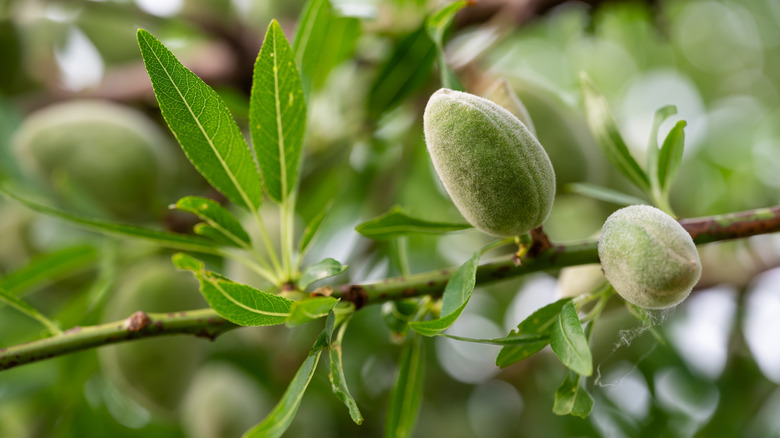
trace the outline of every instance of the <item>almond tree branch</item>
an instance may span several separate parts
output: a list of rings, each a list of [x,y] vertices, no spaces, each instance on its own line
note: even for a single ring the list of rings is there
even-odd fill
[[[137,312],[127,319],[90,327],[76,327],[66,331],[62,334],[6,348],[0,349],[0,371],[20,365],[105,345],[142,338],[176,334],[187,334],[214,339],[221,334],[239,326],[220,317],[211,308],[191,311],[161,314]],[[483,264],[478,269],[476,279],[478,286],[542,270],[559,269],[563,267],[598,262],[597,241],[593,240],[570,244],[550,244],[541,230],[534,230],[535,249],[517,266],[511,255],[499,260]],[[424,295],[440,296],[455,268],[441,270],[404,277],[389,278],[373,284],[350,284],[339,287],[332,295],[352,302],[359,308],[366,305]],[[780,231],[780,206],[694,219],[686,219],[679,221],[693,238],[696,244],[701,244]]]
[[[541,240],[546,241],[537,252],[532,251],[518,266],[511,257],[480,265],[477,272],[476,280],[477,286],[534,272],[590,263],[598,263],[597,240],[592,240],[571,244],[550,244],[543,234],[534,236],[534,244],[532,250]],[[775,232],[780,231],[780,206],[699,218],[680,220],[681,224],[691,235],[696,245]],[[344,300],[354,302],[357,308],[370,304],[424,295],[438,296],[442,293],[455,268],[448,268],[437,271],[419,274],[408,277],[389,278],[377,283],[365,285],[353,284],[343,286],[333,295]]]
[[[145,313],[140,311],[123,320],[87,327],[75,327],[58,335],[6,348],[0,348],[0,371],[25,364],[101,346],[143,338],[177,334],[189,334],[214,340],[220,334],[240,326],[223,319],[211,308],[171,313]]]
[[[780,206],[770,207],[706,217],[680,220],[680,224],[690,233],[696,244],[702,244],[731,239],[742,238],[780,231]]]
[[[501,280],[520,276],[528,273],[551,269],[556,269],[568,266],[599,262],[597,251],[597,240],[579,243],[554,245],[534,256],[524,258],[519,266],[511,255],[501,259],[480,265],[476,275],[476,285],[483,285]],[[456,268],[446,268],[441,270],[404,277],[388,278],[376,283],[364,285],[352,284],[342,286],[333,296],[355,303],[357,310],[365,305],[425,295],[437,297],[441,295]]]

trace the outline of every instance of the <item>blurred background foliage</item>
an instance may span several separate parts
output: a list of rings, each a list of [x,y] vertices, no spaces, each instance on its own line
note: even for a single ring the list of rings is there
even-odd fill
[[[615,206],[569,192],[568,183],[586,182],[628,191],[629,184],[607,164],[585,126],[576,74],[584,69],[606,95],[629,146],[641,163],[655,109],[676,104],[680,113],[661,126],[662,136],[681,118],[688,121],[686,155],[672,194],[675,211],[685,218],[780,204],[780,4],[776,0],[556,1],[481,0],[459,12],[445,44],[447,61],[470,92],[480,95],[499,78],[506,78],[527,106],[557,172],[559,194],[545,229],[555,242],[591,238]],[[190,68],[220,92],[240,124],[246,128],[251,71],[267,22],[276,17],[292,42],[304,2],[233,0],[0,0],[0,179],[14,182],[71,211],[188,233],[195,221],[166,207],[185,193],[219,197],[188,165],[160,116],[136,45],[135,32],[140,26],[153,32]],[[599,372],[590,385],[597,402],[590,419],[554,416],[551,411],[554,391],[566,371],[548,351],[501,371],[493,364],[498,347],[428,339],[424,399],[416,436],[490,437],[579,436],[780,436],[780,318],[780,235],[700,247],[705,271],[699,289],[675,311],[662,315],[665,344],[644,331],[615,299],[596,328],[594,355]],[[307,78],[309,115],[298,217],[304,222],[329,207],[324,229],[309,260],[333,257],[351,267],[333,283],[366,282],[401,273],[392,245],[372,242],[353,232],[354,225],[400,204],[416,216],[432,220],[461,221],[436,179],[423,143],[421,114],[428,96],[440,86],[434,45],[421,27],[426,17],[444,3],[431,0],[330,0],[343,20],[326,34],[326,52]],[[281,395],[320,327],[314,323],[292,330],[281,327],[236,329],[213,342],[185,337],[148,340],[63,357],[0,373],[0,437],[232,437],[260,420]],[[0,200],[0,281],[46,255],[79,251],[72,269],[33,287],[14,290],[66,328],[122,318],[137,310],[164,312],[205,307],[191,276],[173,271],[168,252],[138,242],[118,241],[76,229]],[[344,356],[347,379],[367,421],[356,427],[331,392],[324,372],[316,374],[288,437],[379,437],[399,353],[376,305],[358,311],[345,337]],[[479,338],[501,337],[536,308],[555,300],[561,289],[552,271],[479,288],[451,333]],[[470,230],[442,238],[414,237],[408,240],[411,271],[418,272],[459,264],[488,238]],[[31,340],[43,334],[36,322],[4,305],[0,309],[0,348]],[[223,272],[240,281],[259,281],[227,262]]]

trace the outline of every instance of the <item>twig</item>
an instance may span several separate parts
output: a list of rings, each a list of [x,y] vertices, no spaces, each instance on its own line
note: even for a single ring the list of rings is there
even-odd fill
[[[189,334],[213,340],[221,334],[238,326],[222,318],[212,309],[195,310],[171,313],[152,313],[136,312],[127,319],[94,326],[72,328],[62,334],[6,348],[0,349],[0,371],[25,364],[105,345],[143,338],[177,334]]]
[[[187,334],[214,339],[221,334],[238,326],[220,317],[211,308],[191,311],[162,314],[137,312],[127,319],[91,327],[76,327],[58,335],[7,348],[0,349],[0,371],[20,365],[100,346],[142,338],[176,334]],[[538,251],[524,259],[522,265],[516,267],[510,256],[480,265],[476,277],[477,284],[481,285],[542,270],[558,269],[569,266],[598,262],[597,241],[593,240],[570,244],[551,244],[539,229],[534,239],[541,242]],[[357,308],[386,301],[425,295],[440,296],[455,269],[449,268],[405,277],[389,278],[377,283],[363,285],[351,284],[337,288],[333,295],[354,303]],[[701,244],[780,231],[780,206],[701,218],[680,220],[680,222],[693,238],[695,243]]]
[[[571,244],[551,244],[541,229],[537,229],[533,231],[534,242],[533,249],[518,267],[510,256],[490,263],[483,264],[478,268],[476,280],[479,285],[543,270],[558,269],[569,266],[599,262],[597,250],[598,240],[592,240]],[[775,232],[780,231],[780,205],[769,208],[765,208],[700,218],[680,220],[681,224],[691,235],[696,245]],[[352,284],[343,286],[332,295],[355,303],[357,308],[367,305],[423,295],[438,296],[443,292],[447,282],[455,269],[450,268],[406,277],[388,278],[378,283],[363,285]]]
[[[780,206],[757,209],[708,217],[679,220],[680,224],[691,234],[697,244],[702,244],[731,239],[748,237],[780,231]]]

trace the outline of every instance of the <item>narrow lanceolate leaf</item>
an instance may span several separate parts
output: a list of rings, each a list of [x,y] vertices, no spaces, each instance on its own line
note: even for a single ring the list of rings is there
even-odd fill
[[[451,326],[461,314],[468,302],[475,286],[475,280],[480,254],[480,252],[476,252],[470,259],[458,268],[447,284],[442,299],[441,318],[427,321],[415,321],[410,323],[410,327],[417,332],[426,336],[433,336],[445,330]]]
[[[99,263],[97,267],[97,276],[87,291],[87,306],[86,313],[90,313],[102,305],[106,297],[116,283],[117,279],[117,267],[118,245],[114,242],[106,242],[101,251]]]
[[[208,253],[213,253],[217,251],[215,243],[209,240],[195,236],[165,232],[136,226],[88,218],[38,203],[29,199],[20,196],[0,186],[0,192],[34,210],[66,221],[73,224],[98,232],[115,235],[137,238],[152,241],[164,247]]]
[[[34,288],[46,282],[56,280],[94,265],[97,259],[98,253],[92,245],[76,245],[36,256],[27,265],[0,278],[0,289],[11,295],[17,296]]]
[[[180,253],[173,255],[173,263],[178,269],[191,271],[201,284],[201,292],[211,307],[221,316],[234,323],[245,326],[264,326],[284,323],[290,314],[293,301],[273,294],[261,291],[250,286],[233,282],[222,276],[213,272],[206,270],[203,262],[185,254]]]
[[[397,381],[392,393],[385,423],[385,438],[407,438],[412,436],[417,419],[422,398],[424,367],[424,345],[421,337],[415,333],[411,333],[403,347]]]
[[[47,318],[31,305],[17,297],[0,288],[0,302],[4,302],[38,321],[48,329],[52,334],[62,334],[61,330],[53,322]]]
[[[436,46],[442,85],[443,87],[460,91],[465,91],[465,89],[447,63],[444,48],[444,37],[454,18],[458,11],[470,3],[466,1],[458,1],[443,7],[429,16],[426,22],[426,31]]]
[[[571,298],[563,298],[540,308],[534,312],[520,323],[517,329],[511,333],[517,335],[526,334],[533,334],[550,335],[562,309],[567,303],[571,302]]]
[[[683,156],[685,137],[684,129],[686,126],[686,121],[679,121],[672,129],[667,136],[661,148],[658,159],[658,175],[659,185],[662,191],[668,191],[675,177]]]
[[[553,351],[562,363],[570,369],[578,374],[588,376],[592,374],[592,355],[573,302],[569,300],[563,307],[556,321],[553,325],[550,335],[550,344]]]
[[[451,24],[457,12],[467,6],[469,2],[461,0],[447,5],[439,9],[429,16],[426,22],[426,31],[434,43],[439,47],[443,47],[445,33]]]
[[[596,185],[585,183],[573,183],[566,186],[568,191],[599,200],[622,206],[633,205],[643,205],[648,202],[634,196],[612,189]]]
[[[333,308],[337,304],[339,300],[332,297],[316,297],[299,300],[294,302],[290,309],[290,313],[286,321],[287,327],[295,327],[326,316]]]
[[[496,365],[503,368],[528,358],[547,346],[550,341],[548,336],[541,339],[536,339],[530,338],[523,342],[519,342],[513,345],[508,345],[501,349],[496,359]]]
[[[175,205],[175,208],[193,213],[203,220],[209,225],[218,231],[226,238],[233,242],[237,246],[247,246],[251,245],[251,240],[248,234],[235,216],[216,201],[206,198],[194,196],[188,196],[180,199]]]
[[[307,250],[309,246],[315,238],[329,209],[330,208],[324,208],[308,223],[304,231],[299,244],[299,254],[302,256]]]
[[[288,429],[296,414],[304,394],[315,372],[322,350],[328,344],[324,339],[327,334],[323,331],[299,369],[279,402],[263,421],[245,433],[243,438],[278,438]]]
[[[223,317],[237,324],[247,326],[263,326],[281,324],[287,319],[292,304],[289,300],[270,293],[263,292],[250,286],[212,277],[200,276],[201,290],[209,305],[213,308]]]
[[[286,199],[296,185],[305,129],[306,107],[300,75],[296,66],[294,54],[278,22],[274,19],[269,26],[261,49],[255,62],[250,104],[250,130],[267,194],[275,201],[280,202]]]
[[[622,173],[639,188],[646,192],[650,193],[650,181],[647,175],[637,163],[628,149],[610,113],[606,99],[598,90],[584,72],[579,75],[585,99],[585,106],[588,124],[592,133],[608,159]]]
[[[440,71],[440,76],[441,86],[452,90],[465,91],[465,87],[460,81],[455,73],[447,62],[445,53],[443,49],[438,49],[437,54],[437,58]]]
[[[385,240],[405,235],[418,233],[429,234],[438,234],[468,229],[473,227],[468,224],[448,223],[428,221],[412,217],[407,214],[399,207],[393,207],[389,212],[377,217],[364,222],[356,226],[355,230],[367,237],[378,240]]]
[[[586,418],[590,415],[594,402],[592,397],[581,383],[582,377],[574,371],[568,371],[564,380],[556,391],[553,412],[558,415],[571,415]]]
[[[256,164],[240,130],[224,102],[215,91],[179,62],[164,45],[147,31],[139,29],[137,35],[140,50],[163,116],[190,161],[203,176],[217,189],[237,205],[256,211],[262,201],[262,187]]]
[[[309,0],[304,8],[303,14],[297,29],[293,46],[297,63],[300,66],[304,93],[308,97],[311,91],[321,87],[333,67],[345,60],[351,55],[360,32],[360,23],[357,18],[340,16],[333,9],[329,0]]]
[[[441,333],[437,336],[446,337],[452,339],[466,342],[505,346],[512,345],[522,345],[531,342],[542,342],[549,343],[549,339],[547,336],[532,334],[525,334],[513,335],[511,334],[505,337],[488,339],[471,338],[445,334]]]
[[[302,289],[304,289],[309,285],[317,281],[343,273],[348,267],[347,265],[343,265],[334,259],[330,258],[327,258],[309,267],[302,273],[297,285]]]
[[[341,323],[335,336],[330,336],[330,345],[329,349],[330,367],[329,378],[333,392],[340,401],[346,406],[353,421],[359,425],[363,423],[363,418],[355,400],[349,391],[346,380],[343,368],[342,355],[342,340],[349,320],[348,318]],[[331,327],[335,324],[329,322],[336,319],[334,313],[331,311],[328,316],[329,324],[325,327]]]
[[[665,120],[678,113],[675,105],[667,105],[657,110],[655,114],[649,138],[646,159],[646,169],[653,188],[659,188],[658,172],[659,156],[658,131]]]
[[[372,117],[376,117],[393,108],[428,81],[436,53],[435,45],[427,34],[425,28],[421,27],[407,35],[396,44],[393,51],[381,68],[371,87],[368,105],[369,112]]]
[[[496,365],[503,368],[527,358],[536,353],[550,343],[550,335],[554,325],[557,321],[562,308],[567,303],[572,299],[562,299],[547,305],[539,309],[526,318],[518,325],[517,329],[512,331],[506,338],[508,340],[517,338],[518,342],[513,345],[508,345],[501,349],[496,360]],[[541,339],[535,339],[534,336],[541,336]]]
[[[219,229],[212,226],[207,223],[200,222],[193,227],[193,230],[197,235],[205,237],[220,245],[234,247],[241,247],[245,248],[247,246],[236,243],[236,241],[232,239]]]

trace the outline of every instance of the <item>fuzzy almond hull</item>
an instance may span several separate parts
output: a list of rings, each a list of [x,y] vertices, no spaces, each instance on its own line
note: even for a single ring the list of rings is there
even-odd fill
[[[550,213],[555,194],[555,175],[549,158],[542,147],[525,125],[505,109],[490,101],[470,94],[442,88],[431,96],[424,114],[425,139],[435,168],[445,188],[462,215],[473,225],[483,231],[496,236],[515,236],[523,234],[543,223]]]

